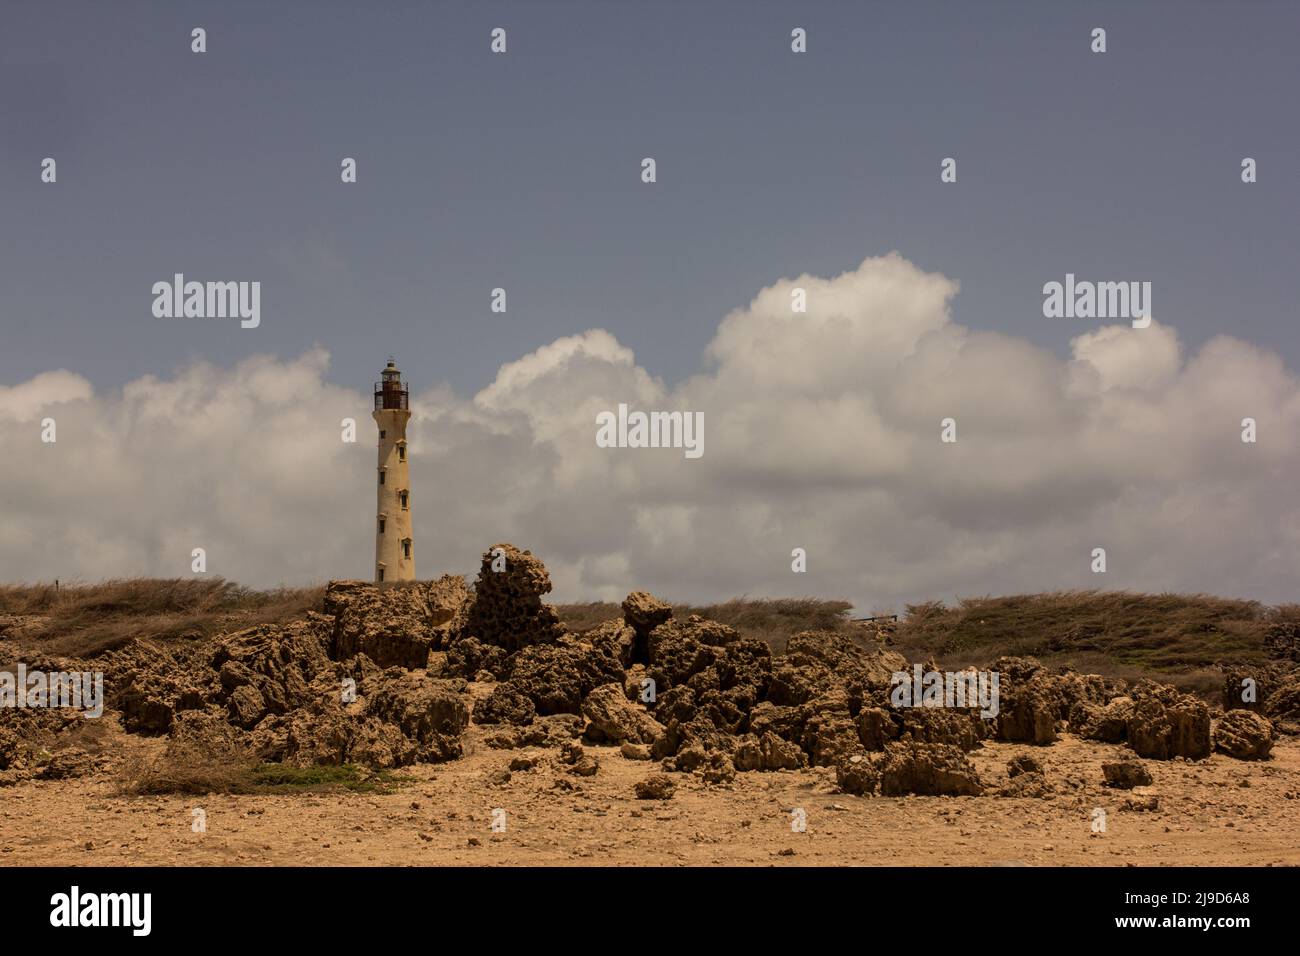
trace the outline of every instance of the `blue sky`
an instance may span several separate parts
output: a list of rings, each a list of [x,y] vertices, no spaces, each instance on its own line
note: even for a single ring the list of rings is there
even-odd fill
[[[1300,200],[1291,178],[1300,132],[1294,120],[1296,4],[760,3],[7,3],[0,32],[1,383],[12,384],[46,369],[69,368],[105,388],[200,357],[223,365],[259,351],[291,358],[317,343],[332,353],[331,380],[363,388],[394,351],[418,389],[442,381],[467,394],[488,384],[499,365],[558,337],[598,326],[612,331],[651,373],[673,382],[696,371],[720,319],[781,276],[834,274],[892,250],[961,282],[954,317],[973,328],[1006,331],[1063,353],[1079,325],[1041,316],[1041,284],[1072,271],[1081,277],[1151,280],[1156,318],[1173,319],[1189,345],[1226,330],[1297,361],[1300,345],[1293,308]],[[262,328],[153,319],[149,287],[179,271],[193,278],[262,281]],[[1261,181],[1245,187],[1237,174],[1243,155],[1258,159]],[[339,183],[341,157],[359,160],[359,183]],[[958,184],[939,183],[939,160],[958,159]],[[507,28],[508,54],[489,54],[489,31]],[[42,157],[58,159],[58,184],[38,181]],[[209,52],[190,53],[189,29],[207,28]],[[1108,53],[1089,52],[1091,27],[1108,29]],[[792,27],[808,30],[809,53],[789,52]],[[490,313],[489,291],[506,287],[510,311]],[[656,157],[659,182],[639,182],[642,157]]]
[[[1197,591],[1291,601],[1300,571],[1300,379],[1295,105],[1300,7],[1293,2],[953,3],[749,2],[8,2],[0,23],[0,580],[189,574],[192,548],[206,548],[210,572],[258,586],[372,574],[374,459],[368,389],[391,352],[412,386],[411,480],[420,576],[472,569],[486,546],[506,539],[544,556],[563,599],[619,598],[635,587],[694,602],[743,594],[845,597],[864,610],[961,595],[1088,587]],[[1081,280],[1150,282],[1155,323],[1149,329],[1043,316],[1043,286],[1072,274]],[[706,453],[597,447],[594,417],[619,405],[703,414]],[[261,322],[154,318],[152,286],[180,271],[190,280],[260,282]],[[791,314],[789,279],[812,290],[807,315]],[[340,443],[342,417],[361,420],[358,444]],[[940,442],[939,421],[958,421],[959,443]],[[344,156],[358,160],[358,183],[339,181]],[[1241,182],[1242,157],[1258,161],[1258,183]],[[489,52],[494,27],[507,30],[508,53]],[[40,182],[42,158],[57,159],[58,182]],[[58,443],[40,440],[44,417],[58,418]],[[794,27],[808,31],[808,53],[790,52]],[[493,288],[507,289],[508,312],[489,311]],[[207,29],[207,53],[191,53],[192,28]],[[939,181],[944,157],[957,159],[957,183]],[[658,182],[641,183],[642,158],[656,159]],[[1107,53],[1090,52],[1093,28],[1107,30]],[[791,572],[793,548],[807,550],[808,572]],[[1105,576],[1091,569],[1097,547],[1110,555]],[[1258,442],[1242,441],[1245,418],[1258,422]]]

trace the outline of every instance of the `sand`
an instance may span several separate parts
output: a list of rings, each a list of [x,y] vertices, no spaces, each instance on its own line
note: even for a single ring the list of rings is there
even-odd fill
[[[492,750],[483,745],[481,728],[471,727],[464,759],[401,770],[410,779],[384,795],[342,792],[263,796],[145,797],[119,795],[112,773],[61,781],[31,781],[0,789],[0,865],[417,865],[776,865],[780,866],[1125,865],[1300,865],[1300,739],[1282,737],[1268,762],[1243,762],[1217,754],[1203,761],[1146,761],[1154,785],[1128,792],[1103,787],[1101,763],[1134,757],[1129,748],[1081,740],[1069,734],[1050,747],[991,742],[970,755],[986,783],[1005,783],[1007,760],[1025,753],[1040,759],[1057,792],[1051,798],[949,797],[863,798],[837,793],[832,769],[738,774],[733,785],[711,787],[686,774],[673,774],[678,790],[670,801],[637,800],[632,787],[659,767],[623,757],[616,747],[587,747],[601,765],[593,777],[574,777],[552,749]],[[514,757],[538,757],[538,768],[511,773],[507,783],[494,782]],[[163,741],[120,735],[117,748],[160,748]],[[1126,801],[1155,795],[1155,811],[1125,809]],[[493,809],[505,810],[505,832],[492,832]],[[206,814],[206,833],[192,832],[195,808]],[[806,832],[792,832],[796,809],[804,811]],[[1097,807],[1105,811],[1105,833],[1094,832]]]

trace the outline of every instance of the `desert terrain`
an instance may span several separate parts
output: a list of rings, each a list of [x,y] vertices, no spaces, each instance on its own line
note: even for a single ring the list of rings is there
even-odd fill
[[[989,743],[971,755],[982,778],[997,779],[1012,756],[1038,756],[1063,791],[1047,798],[945,797],[862,797],[839,793],[830,768],[738,774],[735,783],[719,787],[684,779],[669,801],[637,800],[632,787],[648,774],[647,763],[623,758],[616,747],[589,747],[600,763],[595,776],[576,779],[543,748],[502,753],[471,739],[466,756],[449,764],[416,766],[393,792],[275,795],[123,796],[108,778],[27,782],[0,792],[0,865],[400,865],[405,866],[594,865],[935,866],[1300,865],[1300,743],[1286,739],[1268,763],[1246,764],[1218,754],[1197,762],[1174,761],[1153,766],[1153,785],[1135,792],[1158,797],[1155,811],[1124,809],[1133,793],[1103,786],[1101,763],[1125,757],[1122,746],[1092,744],[1067,736],[1048,750],[1021,744]],[[519,755],[539,760],[537,768],[502,776]],[[207,833],[192,833],[192,809],[206,810]],[[1093,810],[1108,810],[1106,833],[1092,833]],[[506,832],[491,832],[491,811],[506,810]],[[791,832],[791,811],[806,810],[806,832]],[[140,745],[161,749],[157,739]]]
[[[547,606],[547,572],[538,558],[505,544],[487,550],[474,585],[455,575],[402,587],[338,581],[321,590],[257,595],[220,584],[121,582],[52,594],[12,588],[0,592],[0,652],[29,670],[103,672],[105,712],[89,720],[72,708],[0,708],[0,865],[310,865],[957,866],[1300,865],[1300,683],[1294,610],[1198,597],[1075,594],[911,607],[901,621],[850,621],[845,602],[734,602],[709,608],[674,607],[642,591],[618,605]],[[991,717],[974,706],[898,706],[891,679],[917,665],[917,674],[1000,674],[1000,710]]]

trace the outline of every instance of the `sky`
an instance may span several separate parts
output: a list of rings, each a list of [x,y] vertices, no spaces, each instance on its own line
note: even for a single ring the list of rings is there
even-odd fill
[[[258,586],[370,575],[373,457],[368,388],[392,353],[417,396],[412,458],[419,572],[468,571],[486,546],[507,539],[544,557],[562,598],[613,597],[642,586],[688,601],[752,594],[816,594],[879,609],[914,600],[1068,587],[1199,590],[1279,601],[1293,597],[1300,514],[1292,502],[1300,347],[1294,296],[1300,202],[1288,169],[1300,149],[1294,106],[1299,7],[1292,3],[384,3],[14,3],[0,15],[0,580],[189,574],[190,542],[210,542],[211,572]],[[593,416],[622,402],[705,412],[707,452],[695,462],[669,450],[595,448]],[[1095,319],[1044,318],[1042,286],[1070,274],[1097,281],[1150,281],[1154,324],[1142,331]],[[180,272],[190,279],[261,282],[261,323],[155,317],[151,286]],[[789,315],[789,290],[818,287],[803,318]],[[351,413],[362,425],[356,447],[339,442],[339,420]],[[1244,416],[1260,420],[1258,443],[1239,441]],[[57,443],[39,442],[40,420],[58,419]],[[956,419],[958,442],[940,444],[939,420]],[[791,572],[791,548],[808,549],[808,573]],[[1106,546],[1109,570],[1091,572],[1091,549]],[[342,158],[357,159],[357,183],[340,182]],[[1257,160],[1258,182],[1241,182],[1242,157]],[[489,51],[494,27],[507,30],[507,53]],[[957,159],[957,182],[939,181],[943,158]],[[1092,28],[1107,29],[1107,52],[1090,51]],[[191,52],[191,29],[207,30],[207,53]],[[807,30],[807,53],[790,51],[793,28]],[[642,158],[655,158],[657,182],[641,182]],[[57,160],[57,182],[41,182],[43,158]],[[489,308],[496,287],[507,290],[506,313]]]

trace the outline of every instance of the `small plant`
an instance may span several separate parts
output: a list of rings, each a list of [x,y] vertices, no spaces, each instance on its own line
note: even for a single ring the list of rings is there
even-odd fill
[[[390,793],[412,778],[386,770],[372,771],[354,764],[326,765],[300,767],[284,764],[259,764],[251,769],[250,778],[254,792],[284,793],[325,791],[341,789],[361,793]]]

